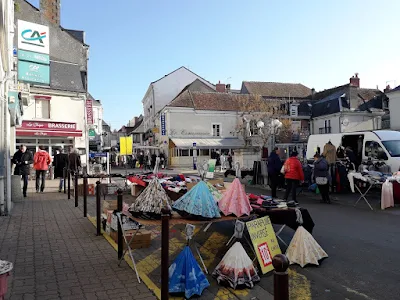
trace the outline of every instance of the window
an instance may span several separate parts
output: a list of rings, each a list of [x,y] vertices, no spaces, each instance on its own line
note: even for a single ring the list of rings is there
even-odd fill
[[[199,156],[209,156],[210,154],[210,150],[208,149],[201,149],[199,150],[200,152]]]
[[[181,155],[178,155],[182,157],[186,157],[190,156],[190,152],[189,149],[180,149],[179,152],[180,152],[179,154]]]
[[[220,124],[212,124],[212,135],[215,137],[219,137],[220,135]]]
[[[41,99],[35,99],[35,118],[40,119],[50,119],[50,102],[49,100]]]

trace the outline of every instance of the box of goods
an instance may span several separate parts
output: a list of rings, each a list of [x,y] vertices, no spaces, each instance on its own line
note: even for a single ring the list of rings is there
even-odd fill
[[[142,230],[140,230],[135,236],[130,246],[132,249],[149,248],[151,243],[151,235],[150,231]],[[131,238],[136,232],[136,230],[128,230],[124,232],[128,242],[129,242]],[[113,240],[117,243],[118,243],[118,235],[117,231],[111,230],[110,235]],[[126,244],[124,240],[124,249],[126,249]]]
[[[191,182],[186,184],[187,190],[188,191],[192,189],[197,183],[198,182]]]
[[[142,186],[136,184],[132,184],[131,187],[131,195],[135,197],[139,196],[141,193],[145,188]]]
[[[116,210],[117,208],[117,200],[103,200],[103,211],[106,210]]]
[[[96,195],[95,194],[95,184],[88,184],[87,189],[87,195],[92,196]],[[78,194],[79,196],[83,196],[84,194],[84,189],[83,184],[78,184]],[[71,188],[73,188],[72,186]]]

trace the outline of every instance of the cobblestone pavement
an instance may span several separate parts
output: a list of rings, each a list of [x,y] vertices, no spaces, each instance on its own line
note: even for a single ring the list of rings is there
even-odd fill
[[[84,218],[81,209],[74,208],[74,200],[67,200],[67,195],[57,193],[54,180],[48,184],[53,185],[42,194],[34,193],[32,187],[28,192],[28,198],[22,202],[16,203],[11,216],[5,217],[0,217],[0,259],[14,262],[14,268],[9,279],[9,289],[6,298],[11,300],[22,299],[55,299],[157,299],[143,283],[138,283],[134,272],[124,261],[119,268],[117,262],[117,253],[102,236],[97,237],[93,226],[88,219]]]

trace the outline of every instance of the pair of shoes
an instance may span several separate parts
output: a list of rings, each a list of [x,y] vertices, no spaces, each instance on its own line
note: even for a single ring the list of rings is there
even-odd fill
[[[27,196],[27,194],[23,194],[23,197],[26,198]]]
[[[61,193],[63,191],[60,190],[57,192]]]
[[[39,190],[37,188],[36,193],[39,193]]]

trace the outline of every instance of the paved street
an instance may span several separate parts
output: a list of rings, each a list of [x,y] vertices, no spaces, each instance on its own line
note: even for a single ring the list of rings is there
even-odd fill
[[[44,194],[30,193],[30,197],[24,202],[16,204],[12,217],[0,217],[0,258],[15,262],[15,267],[11,279],[9,299],[156,299],[144,284],[138,284],[132,271],[126,263],[119,269],[116,264],[116,253],[104,238],[94,236],[94,226],[82,217],[81,204],[77,210],[73,205],[73,201],[66,200],[66,195],[50,191]],[[334,195],[334,204],[328,205],[319,203],[319,198],[306,193],[299,200],[303,207],[308,208],[316,224],[313,234],[315,238],[330,256],[318,267],[307,267],[303,269],[297,266],[290,267],[291,299],[396,299],[400,293],[400,288],[397,283],[400,276],[400,262],[397,258],[397,254],[400,250],[400,243],[397,238],[400,233],[399,223],[400,209],[370,211],[364,202],[355,207],[351,205],[357,199],[356,195]],[[272,276],[264,276],[258,286],[269,292],[273,292]],[[265,190],[247,186],[247,192],[269,194]],[[292,230],[285,229],[283,237],[288,243],[293,234]],[[89,198],[89,212],[93,212],[93,199]],[[156,278],[160,271],[155,268],[151,275]],[[248,294],[258,297],[257,288]],[[238,294],[237,298],[248,299]],[[376,207],[378,201],[372,201]]]
[[[72,201],[66,200],[66,195],[59,194],[54,187],[43,194],[35,194],[31,188],[26,201],[16,204],[11,217],[0,217],[0,258],[14,262],[14,269],[10,278],[9,293],[7,299],[13,300],[20,299],[38,299],[42,300],[71,299],[156,299],[144,284],[138,284],[134,273],[125,262],[118,268],[116,252],[103,237],[95,237],[93,224],[83,217],[81,210],[75,208]]]

